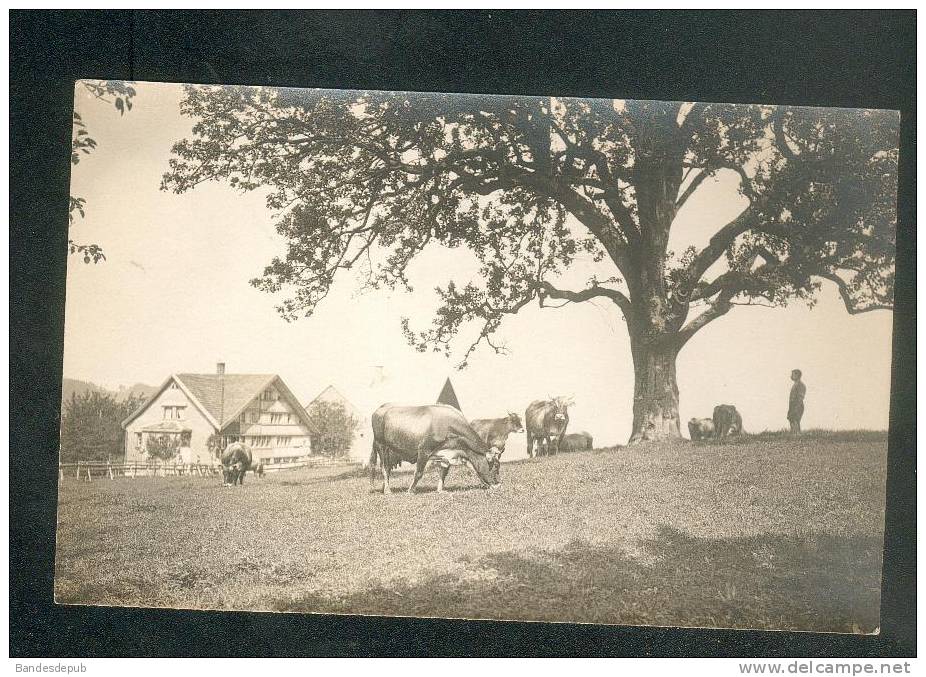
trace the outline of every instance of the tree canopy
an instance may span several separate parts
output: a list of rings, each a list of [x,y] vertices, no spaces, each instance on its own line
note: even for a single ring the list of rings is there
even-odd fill
[[[206,181],[222,181],[241,191],[268,189],[267,205],[280,215],[276,227],[286,242],[286,254],[272,260],[253,284],[270,293],[287,292],[277,309],[288,319],[311,314],[343,271],[354,270],[369,287],[410,287],[406,271],[415,257],[432,243],[470,249],[481,269],[473,280],[449,280],[438,290],[441,302],[431,327],[421,332],[402,322],[407,339],[418,348],[448,351],[462,326],[475,321],[480,332],[463,357],[462,366],[480,343],[503,350],[492,338],[504,319],[534,301],[543,306],[605,298],[618,305],[627,323],[637,369],[654,350],[673,355],[699,330],[738,304],[783,305],[794,298],[812,302],[823,281],[833,282],[851,314],[892,307],[899,116],[888,111],[668,102],[190,86],[180,108],[195,121],[191,137],[177,142],[161,187],[181,194]],[[720,223],[706,247],[668,252],[669,235],[677,213],[706,180],[725,172],[736,176],[747,206],[729,223]],[[581,289],[561,288],[561,275],[580,255],[608,264]]]
[[[316,401],[307,410],[307,415],[310,423],[312,447],[313,453],[331,457],[343,456],[349,451],[359,426],[359,422],[341,403],[325,401]]]

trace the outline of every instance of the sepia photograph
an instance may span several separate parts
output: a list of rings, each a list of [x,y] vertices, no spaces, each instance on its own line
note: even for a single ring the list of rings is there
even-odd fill
[[[54,588],[56,604],[876,634],[880,632],[893,319],[900,116],[897,111],[732,103],[78,80],[74,98]]]

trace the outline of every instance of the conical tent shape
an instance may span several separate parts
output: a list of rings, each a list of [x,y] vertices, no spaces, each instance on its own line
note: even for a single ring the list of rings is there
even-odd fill
[[[437,403],[444,404],[452,406],[461,411],[462,411],[455,392],[449,377],[448,377],[443,387],[437,400]]]

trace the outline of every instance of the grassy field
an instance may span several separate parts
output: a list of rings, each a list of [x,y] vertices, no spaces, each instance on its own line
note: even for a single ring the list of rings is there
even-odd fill
[[[800,438],[764,435],[724,444],[686,442],[591,451],[502,464],[502,485],[484,492],[469,469],[453,469],[445,494],[435,493],[436,471],[428,470],[416,496],[371,494],[367,477],[359,472],[303,470],[276,473],[238,488],[223,488],[218,478],[142,478],[79,482],[67,478],[60,487],[56,598],[61,603],[457,617],[605,623],[871,632],[878,627],[887,440],[884,433],[810,433]],[[405,488],[412,475],[403,472],[392,485]]]

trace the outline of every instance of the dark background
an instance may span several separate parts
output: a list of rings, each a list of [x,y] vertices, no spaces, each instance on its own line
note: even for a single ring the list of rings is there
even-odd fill
[[[11,197],[10,225],[10,656],[461,655],[915,656],[915,531],[916,525],[915,460],[915,247],[916,16],[914,12],[614,12],[102,12],[10,12]],[[62,352],[73,81],[79,78],[560,95],[736,102],[756,102],[898,109],[902,114],[900,200],[886,540],[881,635],[869,637],[837,635],[374,618],[53,606],[58,430]],[[106,313],[105,298],[95,312]]]

